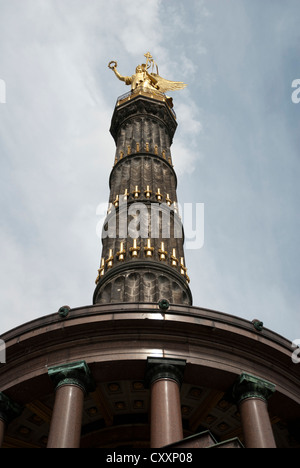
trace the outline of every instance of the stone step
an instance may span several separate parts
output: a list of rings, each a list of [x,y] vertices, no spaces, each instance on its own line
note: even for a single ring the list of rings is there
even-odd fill
[[[206,448],[233,448],[240,449],[245,447],[243,445],[238,438],[234,438],[218,443]]]
[[[161,448],[176,449],[204,448],[244,448],[242,444],[238,438],[234,438],[218,443],[210,432],[211,431],[206,431],[190,436],[172,444],[163,447]]]
[[[213,436],[210,432],[211,431],[206,431],[190,436],[186,438],[172,444],[168,445],[162,448],[184,448],[182,449],[191,448],[207,448],[213,446],[217,444],[217,442]]]

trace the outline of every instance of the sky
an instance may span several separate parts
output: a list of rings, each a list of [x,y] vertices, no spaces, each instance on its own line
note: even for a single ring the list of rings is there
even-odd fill
[[[73,308],[91,304],[101,253],[101,242],[97,234],[97,205],[108,201],[109,191],[108,181],[114,160],[115,146],[109,130],[116,99],[130,89],[117,79],[107,65],[112,60],[117,60],[120,73],[130,76],[149,50],[164,78],[187,83],[186,89],[172,93],[178,124],[172,148],[173,163],[178,179],[179,203],[204,203],[204,245],[198,249],[186,249],[186,260],[194,305],[251,320],[256,318],[264,322],[264,326],[292,341],[300,338],[300,249],[299,245],[300,145],[300,104],[292,101],[292,82],[300,78],[300,0],[150,0],[143,2],[115,0],[0,0],[0,127],[0,266],[1,301],[0,334],[24,323],[55,312],[65,303]]]

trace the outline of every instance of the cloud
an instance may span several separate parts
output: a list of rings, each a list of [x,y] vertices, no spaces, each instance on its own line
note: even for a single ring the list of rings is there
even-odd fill
[[[82,1],[44,2],[25,0],[21,3],[13,1],[2,5],[0,36],[1,72],[6,79],[8,90],[8,102],[1,110],[0,146],[1,150],[1,179],[4,195],[1,202],[2,213],[1,246],[3,291],[2,300],[3,310],[14,310],[1,321],[1,330],[54,311],[64,302],[73,306],[90,303],[102,247],[96,234],[96,208],[99,203],[108,201],[108,179],[114,158],[114,143],[108,131],[114,104],[120,83],[114,80],[106,65],[112,57],[129,59],[129,71],[151,46],[159,51],[162,34],[152,32],[162,30],[159,12],[160,1],[154,1],[150,10],[146,5],[130,9],[130,2],[84,2],[84,10]]]
[[[187,262],[196,305],[213,308],[252,319],[257,312],[266,325],[294,339],[293,333],[298,333],[299,293],[295,278],[299,277],[299,249],[296,234],[299,230],[297,212],[299,166],[298,107],[291,102],[291,82],[298,77],[295,59],[299,36],[297,1],[283,7],[281,2],[209,1],[169,2],[158,0],[138,4],[132,1],[72,0],[0,0],[0,78],[6,82],[7,104],[0,104],[1,224],[0,238],[1,258],[2,310],[7,311],[0,317],[0,327],[2,331],[37,317],[53,312],[66,303],[73,307],[91,303],[94,284],[101,253],[101,245],[96,233],[98,204],[108,202],[108,180],[114,159],[115,145],[109,132],[110,122],[117,96],[128,90],[107,67],[109,60],[117,60],[121,73],[130,75],[149,49],[157,61],[161,75],[168,79],[188,82],[188,88],[173,95],[179,125],[172,149],[174,164],[178,177],[180,202],[205,202],[205,245],[199,252],[187,252]]]

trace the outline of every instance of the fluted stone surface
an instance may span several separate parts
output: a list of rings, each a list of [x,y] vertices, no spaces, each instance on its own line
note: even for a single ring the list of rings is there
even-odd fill
[[[177,180],[173,166],[170,148],[177,125],[175,116],[167,103],[145,95],[137,94],[126,100],[117,103],[113,116],[110,130],[116,144],[116,150],[114,166],[110,176],[110,193],[107,217],[104,223],[102,241],[103,245],[101,262],[94,297],[94,303],[132,302],[156,302],[166,298],[170,303],[192,304],[192,296],[188,285],[189,279],[186,272],[183,247],[184,235],[181,220],[179,215],[176,190]]]

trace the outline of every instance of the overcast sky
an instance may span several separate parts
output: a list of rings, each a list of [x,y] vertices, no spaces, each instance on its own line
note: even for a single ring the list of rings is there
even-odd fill
[[[147,51],[151,52],[163,77],[188,83],[186,90],[172,93],[179,124],[172,148],[173,160],[178,177],[178,196],[181,203],[205,203],[205,241],[202,249],[185,251],[195,306],[213,309],[250,320],[257,317],[268,328],[292,340],[300,338],[300,292],[299,283],[300,261],[299,233],[300,167],[300,105],[292,102],[292,81],[300,78],[300,1],[296,0],[151,0],[144,2],[125,0],[0,0],[0,80],[6,84],[6,103],[0,103],[0,145],[1,215],[0,219],[1,301],[0,334],[23,323],[56,312],[62,304],[77,307],[91,304],[101,253],[101,243],[96,233],[98,203],[108,202],[108,181],[114,158],[115,145],[108,130],[117,97],[129,90],[107,67],[109,61],[116,60],[122,75],[131,75]]]

